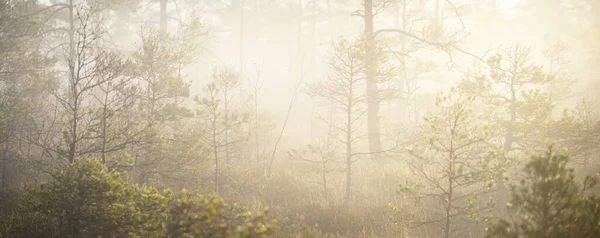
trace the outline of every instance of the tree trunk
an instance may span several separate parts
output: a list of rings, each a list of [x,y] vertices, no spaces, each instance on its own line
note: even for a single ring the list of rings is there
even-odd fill
[[[398,83],[399,88],[398,88],[400,95],[405,95],[405,97],[399,98],[397,102],[397,106],[399,121],[403,123],[408,121],[407,114],[410,97],[406,92],[411,90],[408,87],[408,78],[405,55],[404,54],[400,54],[398,58],[402,72],[399,76]],[[406,13],[406,3],[397,3],[396,5],[394,22],[394,26],[402,30],[406,30],[406,24],[407,20]],[[404,40],[405,36],[399,36],[401,41],[400,43],[401,53],[402,53],[406,50],[406,40]]]
[[[75,73],[75,67],[76,63],[75,54],[75,43],[74,36],[75,32],[74,25],[74,9],[73,0],[70,0],[69,3],[69,77],[71,89],[73,94],[73,99],[72,110],[71,135],[71,140],[69,144],[69,148],[68,159],[70,164],[75,160],[77,134],[78,106],[77,95],[78,97],[77,88]]]
[[[378,89],[377,80],[375,77],[376,64],[375,59],[375,46],[373,17],[373,0],[364,0],[365,13],[364,17],[365,23],[365,54],[366,58],[365,60],[367,93],[368,107],[367,111],[368,129],[368,136],[370,152],[374,153],[382,151],[382,145],[380,135],[379,111],[380,104],[378,94]]]
[[[353,89],[354,85],[352,84],[354,79],[350,75],[349,82],[349,88],[346,111],[347,115],[346,122],[346,184],[344,201],[344,205],[349,205],[350,201],[351,192],[352,172],[352,163],[353,165],[352,156],[352,140],[353,120],[352,116],[353,110],[353,104],[355,104],[353,95],[354,95]],[[351,68],[353,66],[351,63]]]
[[[258,80],[257,78],[256,88],[254,90],[254,115],[255,119],[254,123],[255,137],[255,153],[257,170],[257,177],[264,173],[264,166],[261,170],[260,166],[261,164],[260,154],[259,156],[260,150],[260,133],[258,105],[259,102],[258,97],[258,83],[259,85]]]
[[[348,103],[347,121],[346,136],[346,182],[344,202],[345,205],[349,205],[351,193],[352,171],[352,105],[352,99],[350,99]],[[350,89],[350,93],[352,93],[352,89]]]
[[[245,4],[245,0],[241,0],[240,15],[240,30],[239,35],[240,33],[239,40],[239,53],[240,81],[241,81],[243,77],[244,63],[243,55],[244,49],[243,45],[244,37],[244,22]]]
[[[347,145],[347,153],[350,153],[348,154],[346,156],[346,183],[345,190],[344,205],[349,205],[350,201],[351,194],[352,174],[352,155],[350,154],[351,149],[351,145]]]
[[[230,126],[229,121],[228,94],[228,90],[229,90],[226,85],[226,87],[224,90],[224,120],[225,128],[224,132],[225,136],[224,140],[225,152],[225,162],[229,164],[230,157],[229,138],[229,134]]]
[[[108,165],[106,163],[106,155],[107,135],[107,125],[108,99],[108,92],[106,92],[105,95],[103,104],[102,122],[101,120],[102,126],[102,132],[101,156],[101,160],[104,165]]]
[[[454,144],[451,140],[450,146],[450,150],[449,157],[450,155],[448,166],[448,188],[447,197],[448,201],[447,201],[445,210],[446,214],[445,215],[444,238],[449,238],[450,236],[451,218],[451,212],[453,195],[453,191],[454,171]],[[452,131],[452,141],[454,138],[454,134]]]
[[[213,131],[212,132],[212,141],[213,151],[215,163],[215,173],[214,177],[215,183],[215,193],[219,194],[219,164],[217,143],[216,132],[216,117],[212,123],[213,124],[212,127]]]
[[[514,126],[516,123],[516,90],[514,84],[514,77],[511,81],[511,87],[510,118],[510,122],[507,129],[503,150],[505,154],[500,159],[500,167],[503,171],[506,167],[507,162],[506,158],[506,154],[512,150],[512,146],[515,140],[514,135]],[[504,177],[502,171],[499,171],[496,177],[497,186],[496,191],[497,209],[495,214],[497,218],[504,217],[506,213],[506,204],[508,201],[508,190],[505,184]]]
[[[7,205],[8,203],[6,194],[7,190],[7,171],[8,149],[6,145],[2,147],[4,151],[3,151],[1,160],[2,166],[2,171],[0,186],[0,215],[4,216],[7,215]]]
[[[167,31],[167,16],[167,6],[168,0],[159,0],[160,2],[160,32],[162,33],[166,33]]]

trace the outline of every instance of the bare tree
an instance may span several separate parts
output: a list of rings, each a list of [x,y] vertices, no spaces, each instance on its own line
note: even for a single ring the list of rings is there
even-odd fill
[[[101,22],[95,17],[96,10],[92,7],[82,5],[73,10],[75,15],[72,19],[70,38],[64,58],[68,69],[68,80],[54,94],[57,104],[63,116],[58,120],[62,126],[62,141],[52,139],[35,141],[35,143],[47,151],[46,155],[54,157],[62,163],[72,163],[76,157],[89,156],[98,151],[93,142],[94,135],[93,124],[96,118],[92,114],[94,108],[93,95],[100,86],[118,75],[122,69],[118,69],[118,56],[108,50],[101,49],[104,33],[104,28]],[[52,125],[55,118],[49,118],[48,122]]]

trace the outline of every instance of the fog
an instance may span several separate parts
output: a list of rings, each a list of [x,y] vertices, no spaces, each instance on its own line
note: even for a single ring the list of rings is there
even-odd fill
[[[600,3],[596,0],[2,0],[0,10],[0,237],[596,237],[600,236],[600,215],[597,182],[600,146],[600,68]]]

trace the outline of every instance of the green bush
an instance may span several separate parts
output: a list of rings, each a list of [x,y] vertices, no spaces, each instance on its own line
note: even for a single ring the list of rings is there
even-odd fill
[[[108,169],[95,159],[79,159],[55,176],[53,180],[39,187],[28,188],[19,201],[19,208],[9,223],[9,237],[183,237],[262,237],[268,235],[275,226],[275,221],[268,222],[265,213],[254,214],[236,206],[229,206],[220,198],[216,196],[208,198],[198,194],[188,195],[186,191],[174,197],[170,191],[159,192],[156,188],[131,186],[124,181],[118,172]]]
[[[134,200],[136,190],[130,187],[125,183],[117,172],[109,170],[98,161],[93,159],[83,160],[79,159],[60,173],[54,175],[54,180],[37,188],[29,188],[20,201],[19,216],[15,218],[14,225],[11,230],[13,236],[24,237],[72,237],[127,236],[135,231],[136,219],[136,208]]]
[[[188,194],[185,191],[174,200],[169,210],[169,216],[166,227],[167,233],[167,237],[265,237],[275,228],[275,221],[269,221],[264,213],[260,213],[254,214],[235,205],[231,206],[227,204],[218,196],[206,197],[199,194]]]
[[[586,191],[596,185],[596,180],[591,177],[585,178],[582,189],[576,183],[573,169],[567,168],[568,157],[553,154],[551,149],[543,156],[533,156],[524,169],[525,175],[519,186],[512,186],[512,199],[509,205],[510,220],[501,220],[492,226],[488,233],[488,237],[503,237],[510,238],[514,237],[547,238],[573,238],[600,237],[600,199],[594,196],[587,196]]]

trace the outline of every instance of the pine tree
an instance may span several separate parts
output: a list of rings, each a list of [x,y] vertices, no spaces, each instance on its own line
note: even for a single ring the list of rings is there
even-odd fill
[[[512,193],[509,209],[509,213],[506,219],[502,219],[492,226],[487,237],[503,237],[556,238],[575,238],[600,237],[600,199],[593,195],[587,195],[586,191],[596,186],[597,180],[592,177],[585,177],[582,187],[577,185],[574,170],[568,167],[569,157],[561,155],[554,154],[551,147],[544,155],[532,156],[530,161],[526,165],[523,171],[525,175],[520,184],[511,187]]]

